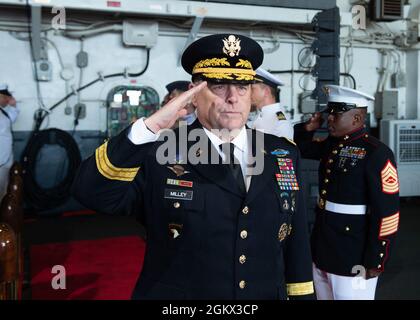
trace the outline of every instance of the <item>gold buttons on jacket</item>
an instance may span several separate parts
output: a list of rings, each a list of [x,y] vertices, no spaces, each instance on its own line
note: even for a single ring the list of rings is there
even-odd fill
[[[244,289],[246,285],[246,282],[243,280],[242,279],[239,283],[239,287],[242,289]]]
[[[380,263],[377,268],[380,269],[382,267]]]
[[[323,195],[324,195],[328,192],[326,190],[322,190],[321,193]]]
[[[337,150],[333,150],[332,152],[333,154],[337,154],[339,152]]]
[[[248,206],[246,206],[242,209],[242,213],[246,215],[247,213],[248,215],[249,210]]]
[[[350,231],[350,227],[346,226],[345,229],[346,231]]]
[[[332,170],[328,169],[326,171],[327,174],[331,173],[331,171]]]
[[[368,134],[364,134],[366,135],[363,137],[368,138]]]
[[[347,172],[347,169],[343,169],[343,172]]]
[[[240,237],[243,239],[246,239],[248,234],[246,230],[242,230],[240,233]]]
[[[348,134],[347,136],[346,134],[343,139],[346,140],[350,139],[349,138]]]
[[[384,240],[382,243],[382,246],[385,246],[386,244],[386,242]]]
[[[246,256],[245,255],[241,255],[239,258],[239,262],[242,264],[244,264],[246,261]]]
[[[328,183],[329,181],[330,180],[326,178],[325,180],[324,178],[324,183]]]
[[[382,254],[381,252],[379,256],[382,258],[384,256],[383,252]]]
[[[179,202],[175,202],[173,205],[175,209],[176,207],[176,209],[180,207],[180,203]]]
[[[333,163],[335,161],[332,159],[330,159],[329,158],[328,163]]]
[[[343,144],[339,144],[339,146],[341,149],[344,145]]]

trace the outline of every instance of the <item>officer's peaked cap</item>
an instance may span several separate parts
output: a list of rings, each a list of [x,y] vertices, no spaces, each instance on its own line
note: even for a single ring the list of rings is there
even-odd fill
[[[284,82],[283,82],[271,73],[266,70],[262,68],[258,68],[256,71],[256,80],[264,83],[265,84],[274,88],[276,88],[279,86],[284,86]]]
[[[8,96],[12,96],[12,95],[8,90],[8,85],[3,83],[0,83],[0,94],[2,94]]]
[[[244,35],[232,34],[216,34],[204,37],[197,40],[187,47],[182,56],[181,62],[185,71],[194,76],[197,75],[205,80],[217,82],[240,83],[255,83],[255,70],[263,63],[263,51],[260,45],[254,40]]]
[[[376,99],[372,96],[362,92],[349,88],[341,86],[335,85],[324,85],[324,92],[326,93],[328,102],[338,102],[343,103],[354,104],[358,107],[367,107]]]

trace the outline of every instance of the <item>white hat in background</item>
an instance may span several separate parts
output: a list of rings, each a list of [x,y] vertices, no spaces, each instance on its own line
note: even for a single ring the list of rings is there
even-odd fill
[[[259,82],[262,82],[272,87],[276,88],[279,86],[284,86],[284,82],[283,82],[276,77],[272,74],[266,70],[262,68],[258,68],[256,71],[256,74],[255,79],[257,80],[257,84],[259,80]]]
[[[374,101],[375,99],[374,97],[365,93],[346,87],[335,85],[324,85],[324,91],[327,96],[328,102],[341,102],[345,103],[354,104],[358,107],[366,107],[369,105],[370,101]]]
[[[374,97],[365,93],[346,87],[335,85],[325,85],[323,89],[327,97],[327,108],[322,112],[335,113],[345,112],[355,108],[369,108],[375,99]]]
[[[8,85],[4,83],[0,83],[0,94],[2,94],[8,96],[12,96],[12,95],[8,90]]]

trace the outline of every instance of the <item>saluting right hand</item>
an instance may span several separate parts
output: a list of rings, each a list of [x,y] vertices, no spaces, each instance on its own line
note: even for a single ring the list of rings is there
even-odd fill
[[[320,112],[316,112],[316,113],[312,115],[312,116],[309,120],[305,125],[305,130],[308,131],[314,131],[320,128],[323,122],[324,121]]]
[[[163,129],[171,128],[179,118],[184,116],[187,114],[187,110],[185,108],[186,105],[191,102],[193,96],[207,86],[207,82],[203,82],[198,85],[192,88],[169,101],[164,107],[160,109],[145,120],[144,122],[147,127],[155,133],[157,133]]]
[[[8,101],[8,105],[15,107],[16,105],[16,101],[14,97],[9,97]]]

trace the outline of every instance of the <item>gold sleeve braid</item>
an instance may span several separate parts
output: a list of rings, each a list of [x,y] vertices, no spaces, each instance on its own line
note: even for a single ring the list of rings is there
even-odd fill
[[[290,296],[297,296],[306,295],[314,293],[314,289],[312,280],[309,282],[295,283],[291,283],[287,284],[287,294]]]
[[[111,180],[128,181],[128,182],[133,181],[138,172],[141,167],[129,168],[119,168],[114,166],[110,161],[107,155],[107,146],[108,142],[106,142],[96,149],[95,155],[97,168],[101,175]]]

